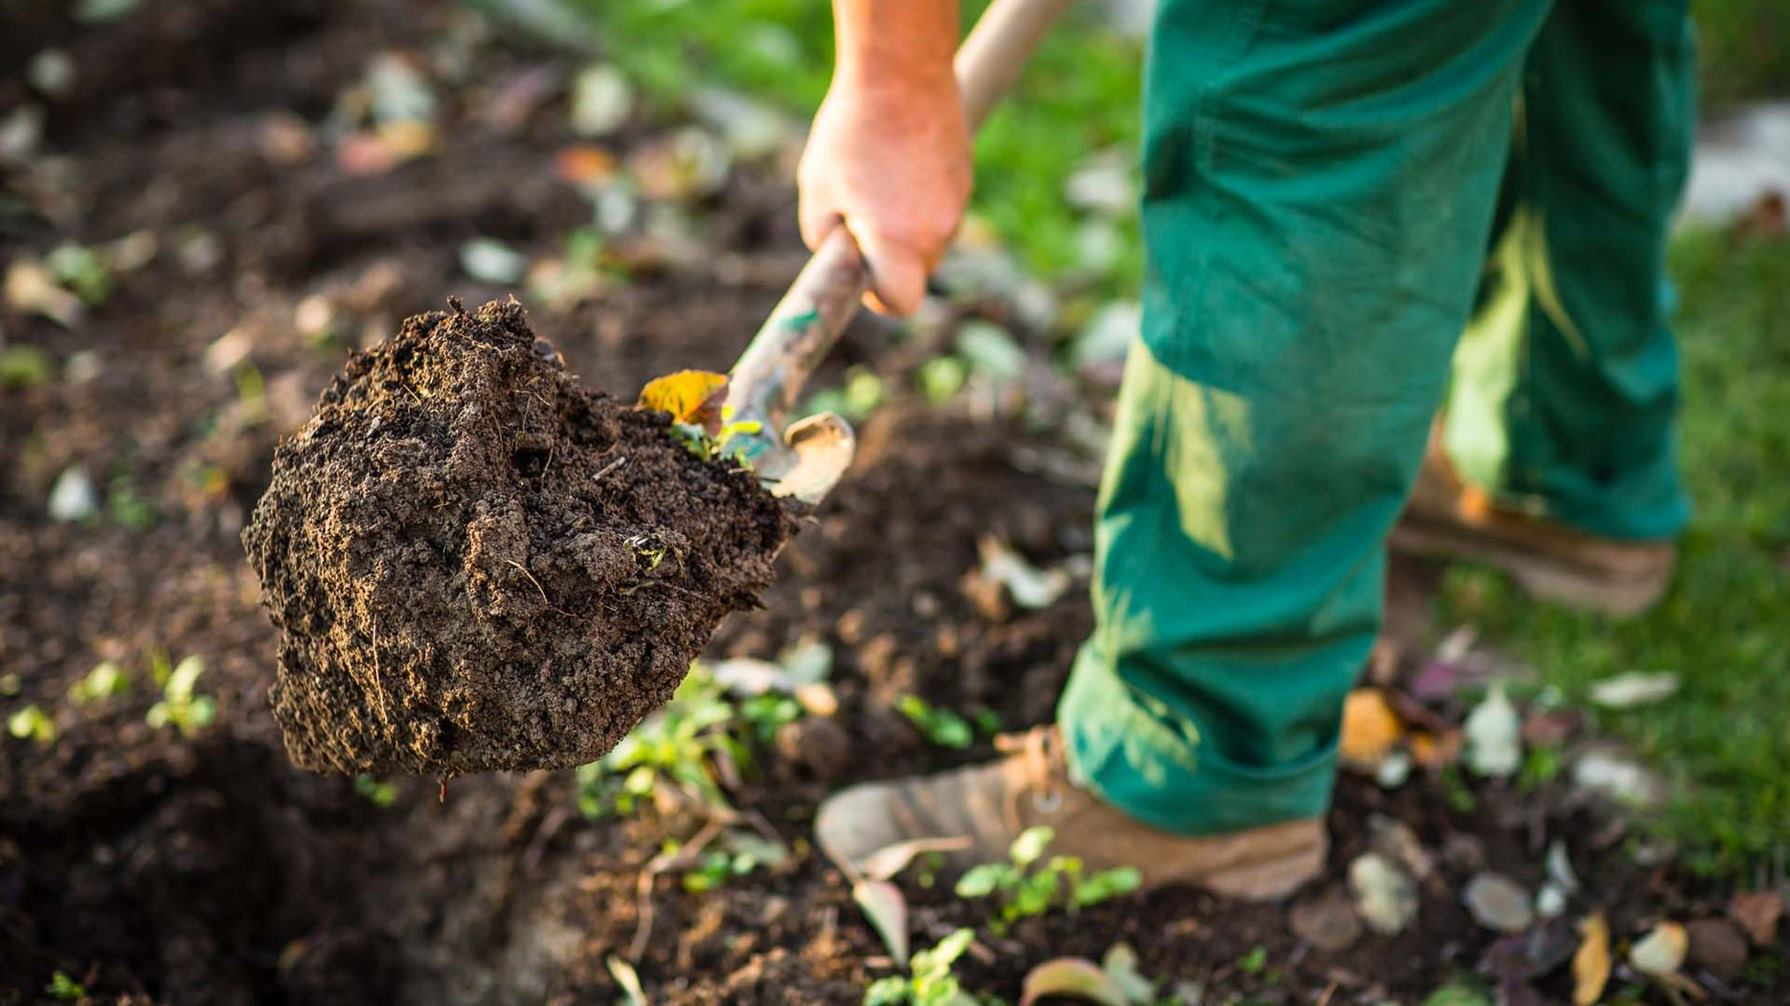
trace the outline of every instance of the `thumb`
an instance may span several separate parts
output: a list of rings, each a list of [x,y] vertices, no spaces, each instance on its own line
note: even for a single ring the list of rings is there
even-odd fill
[[[865,302],[873,310],[886,315],[905,316],[916,312],[924,297],[926,279],[929,271],[923,258],[917,250],[903,243],[888,240],[874,230],[852,228],[852,233],[866,262],[870,277],[870,290],[866,295]]]
[[[831,231],[841,223],[842,217],[831,201],[815,198],[804,189],[798,200],[798,224],[802,241],[812,251],[817,250]]]

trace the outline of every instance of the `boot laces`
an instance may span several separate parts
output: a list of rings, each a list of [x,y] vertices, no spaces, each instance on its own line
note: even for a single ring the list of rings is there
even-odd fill
[[[1068,779],[1067,760],[1059,731],[1053,726],[1040,726],[1022,733],[998,735],[994,740],[996,750],[1015,758],[1020,765],[1024,791],[1030,794],[1035,809],[1042,814],[1053,814],[1061,808]]]

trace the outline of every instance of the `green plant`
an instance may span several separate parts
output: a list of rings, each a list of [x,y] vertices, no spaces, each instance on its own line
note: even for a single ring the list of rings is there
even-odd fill
[[[701,425],[674,421],[672,425],[673,435],[692,453],[704,460],[711,461],[723,458],[729,458],[745,466],[748,459],[737,447],[729,449],[736,437],[754,435],[762,432],[763,424],[757,420],[730,421],[729,416],[731,409],[724,408],[722,414],[722,424],[713,436]]]
[[[1530,748],[1526,753],[1516,779],[1518,791],[1525,794],[1531,793],[1556,779],[1562,770],[1563,762],[1560,749],[1553,746],[1536,745]]]
[[[581,813],[589,819],[632,814],[662,786],[680,788],[711,807],[728,807],[714,763],[717,758],[729,759],[735,766],[750,766],[750,750],[737,734],[743,723],[738,706],[730,702],[719,685],[699,666],[693,668],[667,705],[647,718],[603,758],[577,768],[578,802]]]
[[[82,705],[107,698],[128,695],[132,689],[128,674],[116,662],[108,660],[98,664],[69,690],[69,699],[77,705]]]
[[[49,745],[57,735],[54,723],[41,707],[35,704],[29,704],[13,712],[7,720],[7,731],[13,738],[33,740],[40,745]]]
[[[20,389],[34,387],[49,383],[55,377],[55,361],[48,352],[36,346],[26,345],[15,345],[0,349],[0,387]]]
[[[964,718],[949,710],[933,706],[917,695],[905,694],[897,700],[896,707],[921,733],[930,742],[941,747],[959,750],[968,748],[973,740],[973,733],[970,725]]]
[[[110,295],[113,289],[113,279],[104,258],[93,249],[73,244],[64,244],[52,250],[46,258],[45,263],[59,284],[76,294],[82,301],[91,306],[102,304]]]
[[[141,493],[130,474],[121,474],[110,481],[107,497],[108,507],[113,521],[128,530],[141,531],[153,526],[159,515],[153,503]]]
[[[791,696],[780,692],[767,692],[742,699],[737,706],[739,714],[752,739],[760,744],[769,744],[773,742],[778,731],[784,726],[801,718],[804,712],[800,702]]]
[[[1001,934],[1017,920],[1043,914],[1057,907],[1073,911],[1137,889],[1141,883],[1141,874],[1135,867],[1125,866],[1087,874],[1079,857],[1053,856],[1046,860],[1042,857],[1054,835],[1054,830],[1040,825],[1023,831],[1010,845],[1008,863],[989,863],[972,868],[961,877],[954,890],[960,898],[996,897],[1000,905],[990,928]]]
[[[398,794],[396,785],[388,781],[377,780],[366,774],[357,775],[353,785],[356,793],[380,808],[389,808],[395,803]]]
[[[204,661],[196,655],[189,655],[170,668],[166,654],[157,653],[151,657],[152,676],[162,690],[162,698],[152,705],[146,714],[146,723],[157,729],[172,725],[184,736],[190,736],[211,723],[215,717],[215,701],[209,696],[196,693],[196,682],[205,669]]]
[[[965,991],[951,968],[967,949],[974,935],[971,929],[958,929],[931,948],[914,954],[908,976],[888,976],[873,982],[866,991],[863,1006],[974,1006],[976,1000]]]
[[[64,972],[57,969],[53,974],[50,982],[45,988],[45,993],[53,999],[60,1001],[76,1001],[86,997],[87,993],[84,987]]]
[[[1262,945],[1257,945],[1238,959],[1236,965],[1239,971],[1247,975],[1253,975],[1260,974],[1266,966],[1268,953],[1266,947]]]

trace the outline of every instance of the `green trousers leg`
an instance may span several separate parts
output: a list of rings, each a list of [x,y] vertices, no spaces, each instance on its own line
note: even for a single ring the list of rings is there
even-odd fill
[[[1515,504],[1597,534],[1632,539],[1669,538],[1681,530],[1690,509],[1678,477],[1672,434],[1677,398],[1677,356],[1667,325],[1673,299],[1663,271],[1669,224],[1688,170],[1695,114],[1695,64],[1686,0],[1560,0],[1528,56],[1519,122],[1481,304],[1458,349],[1443,441],[1457,468],[1470,480]]]
[[[1548,0],[1162,0],[1146,73],[1143,222],[1148,255],[1143,330],[1129,362],[1098,514],[1094,633],[1080,654],[1058,712],[1074,770],[1111,802],[1152,824],[1190,834],[1235,829],[1320,814],[1329,800],[1342,701],[1379,629],[1385,537],[1409,489],[1483,270],[1527,56],[1554,7]]]

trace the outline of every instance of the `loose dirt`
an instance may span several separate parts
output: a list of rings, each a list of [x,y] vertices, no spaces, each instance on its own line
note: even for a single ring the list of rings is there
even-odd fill
[[[410,317],[393,340],[354,356],[322,396],[313,419],[275,450],[272,481],[242,537],[281,636],[273,709],[293,761],[307,769],[348,773],[457,775],[475,771],[567,767],[595,760],[670,696],[725,614],[754,607],[773,577],[772,560],[796,528],[792,507],[768,494],[746,470],[700,459],[673,437],[666,414],[639,411],[583,387],[548,343],[533,336],[521,305],[513,300]]]

